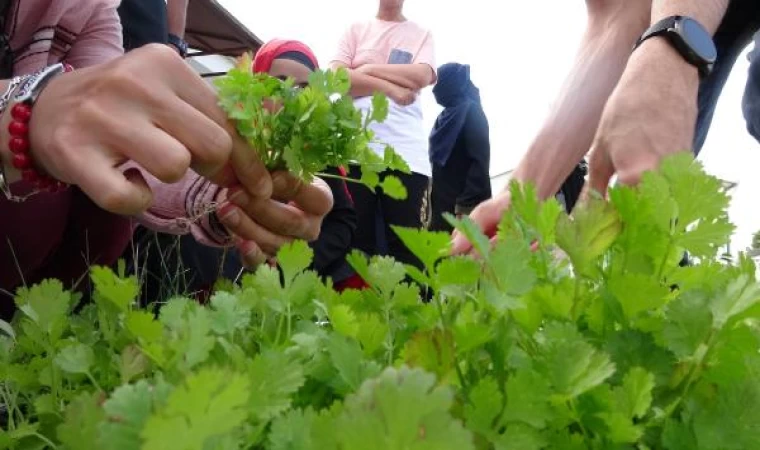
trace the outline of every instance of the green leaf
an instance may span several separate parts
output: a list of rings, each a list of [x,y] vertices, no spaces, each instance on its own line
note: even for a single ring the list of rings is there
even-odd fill
[[[389,107],[389,103],[387,99],[383,94],[379,93],[375,93],[372,98],[372,109],[371,120],[375,122],[384,122],[388,115]]]
[[[620,405],[626,405],[620,412],[624,413],[630,418],[643,418],[649,409],[652,402],[652,391],[655,385],[654,376],[641,368],[633,368],[625,376],[621,387],[616,389]]]
[[[287,244],[280,249],[277,255],[278,262],[284,274],[286,283],[290,283],[298,274],[304,271],[311,265],[313,257],[313,251],[305,241],[295,241]]]
[[[135,300],[139,292],[139,284],[136,277],[120,278],[109,267],[95,266],[91,268],[91,276],[95,289],[95,297],[101,300],[106,301],[116,308],[119,312],[124,312],[128,311]]]
[[[565,216],[560,216],[557,226],[557,243],[568,255],[578,273],[585,276],[590,276],[597,259],[610,247],[621,232],[622,226],[618,215],[614,208],[605,201],[597,196],[592,196],[589,200],[575,208],[572,219]]]
[[[596,349],[584,339],[574,326],[568,324],[550,323],[536,336],[542,351],[540,368],[542,374],[548,378],[558,394],[567,399],[573,399],[598,386],[614,374],[616,368],[607,355]]]
[[[436,232],[393,226],[392,229],[396,233],[403,243],[416,257],[420,259],[428,270],[432,273],[434,270],[436,262],[443,257],[449,255],[451,243],[451,238],[448,233]]]
[[[507,427],[506,432],[497,439],[494,443],[495,450],[540,450],[547,447],[548,441],[542,436],[540,432],[532,428],[522,424],[514,424]]]
[[[366,356],[371,356],[381,348],[385,342],[389,332],[387,324],[383,322],[377,314],[363,314],[358,319],[358,330],[356,338],[359,340]]]
[[[703,449],[739,450],[760,448],[760,411],[757,407],[760,402],[760,387],[755,380],[747,380],[742,383],[722,388],[717,396],[699,404],[693,413],[694,417],[693,429],[697,438],[698,448]]]
[[[302,365],[282,353],[268,351],[255,357],[248,371],[250,382],[250,401],[248,405],[251,414],[259,421],[266,422],[279,415],[290,408],[291,397],[305,382]]]
[[[487,259],[490,266],[497,279],[501,291],[512,296],[519,296],[528,292],[534,285],[537,279],[535,271],[530,265],[531,253],[530,249],[527,243],[523,241],[511,240],[498,242],[494,247],[490,255]]]
[[[496,381],[492,378],[487,376],[481,379],[469,392],[469,403],[465,406],[464,415],[468,429],[481,435],[487,436],[494,432],[496,418],[498,417],[502,410],[503,396]]]
[[[548,422],[552,420],[554,415],[550,406],[551,390],[547,379],[535,372],[527,370],[521,370],[509,378],[506,384],[506,391],[507,403],[501,421],[505,423],[523,423],[538,429],[544,428]]]
[[[248,326],[250,322],[251,309],[247,306],[243,304],[237,296],[226,292],[218,292],[211,297],[211,305],[212,311],[210,316],[211,322],[211,328],[217,335],[231,335],[238,331],[244,331]]]
[[[321,450],[314,445],[312,435],[315,421],[317,416],[311,409],[305,410],[296,409],[288,411],[286,414],[274,420],[268,437],[269,445],[267,448],[271,450]]]
[[[522,184],[513,180],[510,184],[510,210],[537,232],[542,245],[547,246],[552,245],[555,241],[556,226],[559,218],[563,211],[562,207],[556,199],[552,198],[544,202],[540,202],[534,184]]]
[[[614,443],[619,444],[630,444],[638,442],[643,433],[642,429],[632,423],[629,417],[622,413],[618,412],[602,413],[600,415],[607,427],[608,439]]]
[[[481,275],[482,270],[479,264],[471,258],[462,256],[447,258],[439,263],[436,269],[436,275],[438,284],[444,288],[448,288],[454,285],[467,286],[471,286],[477,283]]]
[[[676,361],[672,353],[656,344],[652,335],[635,330],[621,330],[609,336],[605,348],[610,355],[618,370],[616,382],[622,382],[622,376],[635,368],[640,367],[653,374],[657,385],[663,385],[669,382]]]
[[[388,175],[383,178],[381,187],[385,195],[395,200],[403,200],[407,198],[407,189],[398,177],[392,175]]]
[[[680,245],[692,255],[696,257],[713,257],[725,245],[729,243],[730,239],[734,232],[736,227],[730,223],[727,217],[722,217],[711,221],[705,220],[700,221],[694,228],[686,232],[678,241]]]
[[[699,448],[692,430],[686,425],[671,419],[667,421],[663,433],[663,445],[666,450],[693,450]]]
[[[554,318],[567,320],[571,318],[571,314],[574,302],[574,283],[572,279],[568,278],[564,278],[555,284],[551,284],[536,286],[528,295],[526,299],[526,303],[540,305],[540,310],[547,315]]]
[[[144,374],[150,366],[148,359],[147,359],[138,346],[131,345],[124,348],[121,354],[119,366],[122,383],[127,384],[140,375]]]
[[[145,441],[142,450],[163,450],[169,448],[175,448],[179,450],[204,450],[213,438],[218,438],[234,431],[243,424],[247,416],[246,406],[249,395],[249,381],[242,375],[219,369],[204,369],[186,378],[184,383],[170,394],[163,409],[147,421],[141,435]]]
[[[151,414],[154,402],[153,387],[143,380],[136,384],[123,386],[116,389],[108,400],[104,403],[103,408],[107,419],[102,422],[99,429],[100,441],[104,448],[112,450],[132,450],[142,448],[142,441],[140,435],[144,426]]]
[[[453,420],[449,413],[454,395],[448,387],[435,387],[435,377],[422,371],[402,367],[398,369],[388,368],[378,378],[366,381],[357,392],[346,399],[344,410],[337,423],[340,432],[338,438],[341,448],[372,450],[419,450],[423,449],[452,450],[475,450],[470,433],[457,421]]]
[[[631,273],[624,273],[618,274],[610,278],[608,288],[612,294],[616,297],[621,306],[626,317],[630,320],[634,318],[643,312],[658,309],[665,305],[670,290],[655,278],[641,274]]]
[[[455,345],[452,334],[446,331],[436,329],[429,331],[421,331],[414,334],[405,345],[403,352],[404,361],[411,367],[418,367],[436,375],[439,380],[446,380],[454,369],[455,359]]]
[[[63,289],[63,285],[58,280],[46,280],[29,288],[20,288],[15,300],[19,309],[46,333],[57,338],[65,325],[66,316],[72,304],[72,295]]]
[[[100,394],[81,393],[67,406],[64,421],[57,429],[57,435],[62,444],[71,449],[88,450],[100,450],[103,448],[99,438],[99,428],[101,423],[105,417],[105,413],[98,403],[100,398]]]
[[[699,346],[705,342],[710,332],[713,321],[705,298],[696,292],[684,294],[669,304],[665,311],[666,321],[663,331],[663,337],[668,348],[680,358],[690,358],[696,353]]]
[[[732,318],[739,315],[760,302],[760,284],[759,284],[746,275],[742,276],[730,283],[725,292],[710,303],[710,309],[713,314],[713,321],[716,329],[720,329]]]
[[[158,342],[162,340],[163,334],[163,327],[161,323],[155,319],[154,315],[145,311],[130,311],[126,317],[126,327],[133,336],[144,342],[149,343]]]
[[[331,335],[326,344],[326,349],[333,367],[337,373],[337,377],[332,380],[332,384],[339,393],[345,394],[349,392],[354,392],[367,379],[380,373],[379,367],[374,362],[370,363],[364,360],[364,356],[361,348],[358,342],[344,338],[338,335]]]
[[[354,338],[356,337],[359,331],[359,326],[357,318],[349,305],[338,304],[330,308],[329,315],[330,323],[335,331],[344,336]]]
[[[389,257],[376,257],[372,258],[371,262],[368,267],[366,273],[366,281],[371,285],[386,295],[390,295],[399,284],[404,280],[406,273],[404,266],[400,263]]]
[[[470,217],[465,217],[460,220],[449,214],[444,214],[444,218],[460,233],[470,242],[474,250],[483,257],[487,259],[490,253],[490,247],[491,245],[489,240],[477,224]]]
[[[94,361],[94,355],[91,348],[82,344],[77,343],[63,348],[55,357],[55,361],[56,365],[66,372],[73,374],[87,374]]]

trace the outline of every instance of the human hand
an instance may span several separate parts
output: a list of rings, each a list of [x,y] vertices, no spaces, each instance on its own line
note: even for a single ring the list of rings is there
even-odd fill
[[[504,214],[509,207],[510,203],[510,195],[508,190],[504,190],[490,199],[479,204],[472,212],[469,216],[488,237],[493,237],[496,233],[499,224]],[[466,237],[456,230],[452,234],[452,254],[464,254],[472,251],[472,243],[468,241]]]
[[[280,247],[295,239],[312,241],[318,238],[322,221],[332,208],[333,200],[329,187],[322,179],[316,179],[310,184],[304,183],[286,172],[278,172],[272,175],[273,192],[271,198],[250,196],[245,189],[233,188],[226,193],[228,201],[222,203],[217,212],[219,220],[231,233],[239,238],[236,245],[246,266],[256,266],[265,262],[276,254]]]
[[[395,86],[388,95],[394,102],[401,106],[407,106],[412,104],[417,100],[418,93],[414,91],[404,87],[399,86]]]
[[[692,149],[697,112],[697,95],[699,80],[697,69],[687,63],[663,40],[649,40],[634,54],[620,82],[607,103],[593,144],[589,164],[589,187],[604,195],[613,176],[617,174],[619,181],[624,184],[637,184],[644,172],[657,169],[662,159],[671,154]]]
[[[180,180],[190,167],[218,184],[227,185],[235,181],[235,174],[227,165],[234,147],[242,154],[253,154],[236,135],[225,114],[218,106],[215,92],[168,46],[154,45],[139,49],[109,63],[58,76],[45,88],[35,106],[30,123],[31,153],[36,165],[56,179],[79,186],[99,207],[112,212],[128,215],[138,214],[148,208],[152,201],[152,193],[137,170],[120,171],[118,167],[130,159],[163,182],[170,183]],[[255,167],[255,161],[245,156],[247,170]],[[266,181],[249,179],[244,182],[266,185]]]

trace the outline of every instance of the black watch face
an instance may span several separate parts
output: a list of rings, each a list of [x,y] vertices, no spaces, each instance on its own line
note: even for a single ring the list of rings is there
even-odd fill
[[[713,64],[717,58],[717,52],[713,41],[708,31],[698,22],[686,17],[681,23],[680,30],[681,35],[692,50],[702,59]]]

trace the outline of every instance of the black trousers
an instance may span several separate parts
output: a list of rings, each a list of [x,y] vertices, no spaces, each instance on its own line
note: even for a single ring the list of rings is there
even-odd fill
[[[491,198],[491,182],[489,173],[488,160],[471,158],[463,146],[459,146],[453,151],[444,167],[433,163],[433,179],[430,198],[431,207],[430,230],[435,231],[451,232],[453,227],[443,218],[443,213],[468,215],[477,205]]]
[[[430,182],[428,177],[417,173],[407,174],[393,171],[384,173],[380,177],[390,174],[397,176],[407,189],[407,198],[403,200],[395,200],[386,196],[379,190],[374,192],[362,185],[355,183],[348,183],[357,215],[357,228],[354,240],[354,247],[371,256],[378,255],[388,255],[400,262],[422,268],[422,263],[404,245],[390,227],[397,226],[412,228],[423,228],[423,207]],[[362,176],[359,167],[351,167],[349,177],[358,179]]]

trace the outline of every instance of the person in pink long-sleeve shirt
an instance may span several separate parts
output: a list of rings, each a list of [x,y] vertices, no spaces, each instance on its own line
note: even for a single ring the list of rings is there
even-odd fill
[[[55,276],[71,287],[86,277],[88,265],[113,263],[127,245],[137,221],[160,231],[191,234],[208,245],[236,245],[247,264],[261,263],[281,245],[294,238],[316,239],[322,219],[333,203],[324,181],[306,186],[284,173],[269,174],[252,151],[238,136],[217,104],[215,94],[169,47],[148,46],[122,57],[120,25],[116,11],[118,0],[94,0],[84,3],[74,0],[14,0],[4,15],[3,32],[9,42],[10,60],[13,76],[26,75],[63,60],[77,70],[58,76],[46,85],[33,107],[29,128],[29,154],[37,171],[71,186],[59,193],[40,192],[19,203],[0,196],[0,292],[11,293],[19,286]],[[34,189],[11,164],[9,106],[0,117],[0,163],[5,184],[15,197],[27,195]],[[11,85],[9,80],[1,80],[0,93]],[[8,309],[10,301],[2,299],[0,309]],[[216,203],[220,214],[203,214],[213,210]]]

